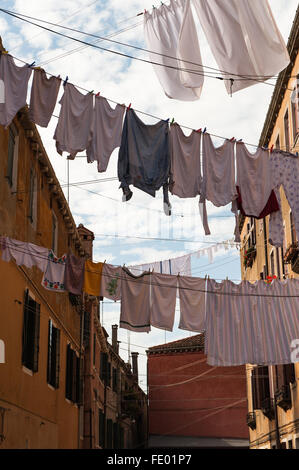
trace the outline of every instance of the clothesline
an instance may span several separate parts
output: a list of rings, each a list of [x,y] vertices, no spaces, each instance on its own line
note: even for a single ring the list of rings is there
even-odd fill
[[[280,298],[299,297],[299,295],[270,295],[254,293],[255,294],[231,293],[220,292],[216,295],[225,295],[253,297],[275,297]],[[132,281],[151,286],[160,286],[159,282],[158,284],[151,281],[147,282],[148,281],[142,279],[143,276],[134,276],[132,273]],[[95,269],[91,270],[85,267],[86,272],[99,274],[110,279],[114,279],[116,275],[112,275],[104,273],[100,270]],[[29,250],[17,248],[12,243],[5,241],[6,246],[12,247],[14,251],[21,253],[30,255],[31,253]],[[180,289],[190,291],[205,293],[215,293],[206,289],[191,288],[184,287],[180,287]],[[267,281],[259,280],[254,282],[241,280],[241,283],[252,284],[253,286],[258,283],[267,283]],[[165,274],[161,273],[160,276],[182,278],[187,276]],[[42,260],[48,260],[48,256],[44,256],[39,254],[34,254],[35,258],[38,258]],[[172,288],[177,289],[177,287],[170,284],[163,284],[163,287]],[[280,282],[284,285],[288,280],[281,281],[276,279],[272,282]],[[123,275],[119,275],[118,279],[122,280],[127,278]],[[99,264],[103,265],[107,263],[103,262],[94,262],[94,264]],[[111,266],[123,269],[120,265],[109,265]],[[233,282],[227,279],[222,282],[227,282],[231,283]],[[126,267],[126,272],[130,271],[130,267]],[[51,258],[49,261],[55,264],[55,260],[54,262]],[[150,272],[145,272],[144,274],[150,275]],[[205,279],[210,279],[209,276],[205,276]],[[204,278],[197,278],[202,280]],[[298,287],[299,285],[299,279],[298,281]]]
[[[131,106],[131,109],[138,113],[152,118],[156,120],[161,121],[165,119],[157,116],[135,108]],[[224,140],[232,140],[232,138],[223,136],[216,134],[211,133],[207,131],[207,128],[203,126],[202,128],[204,131],[209,133],[210,136]],[[68,82],[77,88],[88,93],[92,94],[93,96],[97,96],[97,94],[81,86],[71,82],[68,79]],[[116,105],[126,106],[124,103],[120,103],[110,98],[104,97],[107,101],[112,103]],[[261,147],[258,145],[250,143],[244,141],[244,144],[258,149],[261,148],[263,149],[268,147]],[[186,129],[192,131],[196,131],[197,129],[184,125],[177,123],[181,128]],[[29,63],[13,55],[9,54],[12,57],[17,60],[24,64],[28,64]],[[45,70],[45,73],[51,77],[56,77],[61,75],[55,75]],[[280,150],[286,150],[286,147],[282,146],[281,145]],[[58,118],[60,117],[52,113],[52,117]],[[233,139],[243,142],[243,139],[235,139],[233,136]]]
[[[235,80],[243,80],[243,79],[256,81],[260,81],[254,78],[267,78],[271,79],[272,77],[267,76],[263,75],[243,75],[232,73],[212,67],[207,66],[187,60],[183,58],[175,57],[157,52],[130,44],[117,41],[111,39],[107,37],[100,36],[92,33],[88,33],[81,30],[50,22],[39,18],[35,18],[30,16],[15,12],[3,9],[0,9],[0,11],[9,14],[17,15],[21,17],[32,19],[49,25],[56,26],[91,37],[99,39],[102,41],[106,41],[123,46],[130,47],[134,49],[154,54],[163,57],[175,60],[181,62],[197,66],[201,66],[215,71],[209,73],[220,73],[229,74],[235,77],[242,77]],[[137,16],[143,15],[145,13],[141,13]],[[193,70],[187,70],[191,72]],[[228,77],[227,80],[231,80]],[[163,66],[168,67],[164,64]]]

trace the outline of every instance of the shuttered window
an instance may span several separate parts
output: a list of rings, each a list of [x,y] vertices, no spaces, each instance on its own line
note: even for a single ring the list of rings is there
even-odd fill
[[[265,399],[270,398],[270,391],[269,374],[267,366],[256,366],[252,371],[251,381],[252,385],[252,400],[253,410],[258,409],[262,409],[262,403]]]
[[[79,403],[81,400],[81,390],[80,369],[80,360],[77,356],[75,351],[71,348],[69,343],[67,347],[66,368],[66,398],[75,403]]]
[[[100,378],[103,382],[107,382],[108,372],[108,354],[104,352],[101,352],[100,355]]]
[[[23,323],[22,346],[22,364],[27,368],[34,372],[38,372],[39,344],[40,322],[40,306],[30,295],[27,289],[25,293],[24,310]]]
[[[52,322],[53,321],[49,320],[48,333],[48,353],[47,376],[47,382],[55,388],[59,388],[59,381],[60,359],[60,330],[54,327]]]
[[[112,449],[113,447],[113,423],[111,419],[107,419],[107,447],[108,449]]]
[[[105,448],[105,416],[103,412],[99,408],[99,445],[103,448]]]
[[[115,368],[113,368],[112,381],[112,388],[114,392],[116,392],[118,391],[119,375],[118,370]]]

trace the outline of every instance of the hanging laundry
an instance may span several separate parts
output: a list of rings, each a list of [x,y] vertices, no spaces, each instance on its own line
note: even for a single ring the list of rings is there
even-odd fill
[[[177,280],[177,276],[153,273],[151,275],[151,313],[150,322],[153,327],[160,328],[168,331],[172,331],[174,322],[176,302]]]
[[[2,245],[2,260],[8,262],[13,258],[17,265],[22,265],[28,268],[33,268],[31,267],[36,266],[43,272],[45,271],[47,266],[48,260],[49,249],[28,242],[24,242],[7,237],[3,237],[1,245]]]
[[[201,137],[201,132],[192,131],[190,135],[186,136],[178,124],[175,123],[170,126],[170,143],[171,161],[170,182],[169,187],[171,193],[181,198],[190,198],[195,197],[200,194],[202,181],[200,153]]]
[[[125,107],[121,105],[117,104],[114,110],[104,97],[96,96],[95,99],[95,107],[93,113],[93,118],[90,138],[87,150],[87,160],[89,164],[97,160],[98,172],[106,172],[110,157],[114,149],[120,146],[121,142],[121,138],[124,112],[125,112]]]
[[[207,133],[203,133],[202,138],[202,156],[203,174],[202,187],[200,201],[200,205],[202,204],[203,208],[199,207],[203,212],[203,224],[206,235],[210,234],[210,230],[208,224],[206,206],[206,200],[210,201],[217,207],[225,206],[235,201],[238,195],[235,184],[234,146],[234,142],[227,139],[220,147],[215,148],[210,135]],[[231,210],[237,214],[237,208],[233,203]]]
[[[279,207],[276,195],[274,191],[275,185],[272,174],[270,165],[269,152],[259,147],[254,154],[250,153],[243,142],[236,142],[236,148],[237,176],[237,187],[238,195],[237,202],[238,208],[243,215],[258,218],[256,219],[264,218],[272,212],[278,211]]]
[[[84,280],[85,258],[80,258],[72,254],[68,254],[66,261],[65,273],[64,284],[66,290],[75,295],[81,295],[82,293]]]
[[[5,127],[8,127],[19,110],[24,107],[26,103],[28,84],[32,71],[32,69],[27,65],[20,67],[15,64],[13,57],[2,52],[0,58],[0,80],[2,80],[2,88],[4,88],[4,95],[0,104],[0,124]]]
[[[299,178],[299,158],[295,155],[282,151],[275,150],[270,155],[270,165],[272,173],[272,177],[275,184],[275,193],[280,207],[279,211],[270,214],[269,229],[269,242],[275,246],[283,246],[284,236],[284,231],[279,190],[282,185],[283,189],[291,209],[296,232],[299,236],[299,194],[298,190]]]
[[[151,328],[150,323],[151,312],[150,309],[150,288],[151,276],[149,272],[144,273],[139,276],[135,276],[126,269],[122,267],[121,297],[120,327],[135,332],[149,332]]]
[[[153,64],[154,69],[160,83],[166,95],[170,98],[186,101],[193,101],[199,99],[204,81],[204,75],[201,56],[196,29],[191,8],[189,1],[181,0],[170,0],[170,4],[166,5],[162,4],[159,8],[153,8],[152,13],[144,12],[144,28],[145,38],[149,52],[149,56],[151,61],[162,65],[157,65]],[[190,68],[193,72],[189,72]]]
[[[42,278],[41,285],[48,290],[58,292],[65,292],[64,278],[65,278],[66,254],[59,258],[56,256],[52,250],[49,250],[48,255],[48,259],[46,269],[44,273]]]
[[[208,279],[207,284],[205,351],[207,355],[207,364],[215,366],[233,366],[245,364],[258,364],[262,365],[287,364],[291,363],[291,345],[293,340],[299,337],[299,318],[294,298],[299,296],[299,281],[292,279],[285,281],[274,280],[270,285],[263,281],[258,281],[252,284],[246,280],[237,285],[228,280],[218,284],[215,280]]]
[[[176,275],[180,274],[182,275],[191,276],[191,254],[190,254],[179,257],[175,258],[174,258],[170,260],[170,274]]]
[[[178,276],[178,281],[180,305],[180,317],[179,328],[185,330],[195,332],[203,332],[205,329],[205,287],[206,281],[205,279],[183,276]]]
[[[279,31],[267,0],[192,0],[208,42],[222,75],[225,79],[225,85],[228,93],[230,94],[264,81],[280,72],[289,64],[290,60],[285,43]],[[253,77],[258,76],[257,81]]]
[[[101,287],[100,294],[104,297],[112,300],[117,301],[121,299],[121,290],[122,268],[119,266],[115,267],[109,264],[104,263],[102,272],[101,283]]]
[[[103,263],[101,262],[95,263],[90,260],[85,260],[84,282],[83,287],[83,291],[88,294],[96,297],[100,296],[100,291]]]
[[[46,73],[43,69],[34,69],[33,81],[31,91],[29,113],[29,119],[33,122],[42,127],[47,127],[53,113],[56,104],[61,82],[62,79],[52,76],[48,79]]]
[[[91,92],[84,95],[77,90],[73,84],[66,83],[64,87],[64,93],[59,103],[61,107],[57,126],[55,130],[54,137],[56,141],[56,148],[58,153],[62,155],[64,151],[69,153],[68,159],[74,159],[77,153],[86,149],[88,145],[92,121],[93,111],[93,96]]]
[[[167,121],[160,121],[153,125],[146,125],[137,116],[133,109],[128,109],[126,113],[122,135],[121,148],[120,146],[118,161],[118,176],[124,195],[122,199],[128,201],[132,196],[132,192],[129,187],[130,184],[154,197],[157,191],[163,186],[164,207],[170,208],[170,204],[168,198],[168,182],[170,167],[170,160],[168,136],[168,125]]]

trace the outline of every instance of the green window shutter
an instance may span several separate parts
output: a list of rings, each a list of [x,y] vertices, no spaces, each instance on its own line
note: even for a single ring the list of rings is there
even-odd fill
[[[56,351],[55,372],[55,388],[59,388],[59,383],[60,365],[60,331],[59,329],[55,329],[56,333]]]

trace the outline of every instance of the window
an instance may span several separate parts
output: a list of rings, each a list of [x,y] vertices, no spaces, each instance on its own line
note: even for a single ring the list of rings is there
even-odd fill
[[[281,248],[280,250],[277,246],[276,249],[276,260],[277,272],[277,276],[279,280],[281,277],[281,270],[280,265],[281,267],[280,258]]]
[[[99,408],[99,445],[103,448],[105,448],[105,416],[103,412]]]
[[[80,360],[77,356],[75,351],[71,348],[69,343],[67,349],[66,372],[66,398],[75,403],[79,403],[81,398],[81,391],[80,370]]]
[[[111,364],[112,363],[108,362],[108,354],[104,352],[101,352],[100,355],[100,378],[107,386],[111,386]]]
[[[35,173],[33,169],[31,169],[30,174],[30,179],[29,198],[29,202],[28,219],[29,217],[31,223],[35,223],[37,216],[37,179]]]
[[[112,419],[107,419],[107,447],[108,449],[112,449],[113,447],[113,424]]]
[[[115,368],[113,368],[112,377],[112,387],[114,392],[117,392],[118,390],[118,370]]]
[[[293,143],[294,143],[296,138],[298,125],[297,122],[298,117],[297,116],[297,90],[296,87],[293,91],[291,98],[291,105],[292,123]]]
[[[285,141],[285,150],[288,151],[289,151],[290,147],[289,128],[289,119],[288,110],[287,110],[284,117],[284,123]]]
[[[288,448],[291,449],[293,448],[293,443],[291,439],[288,441]]]
[[[117,423],[113,423],[113,439],[114,449],[118,449],[119,447],[119,424]]]
[[[298,449],[299,449],[299,438],[297,437],[296,436],[295,443],[295,448]]]
[[[9,127],[8,153],[7,168],[6,177],[8,181],[10,187],[14,190],[16,189],[17,179],[17,173],[18,151],[18,147],[19,139],[17,129],[13,123]]]
[[[59,372],[60,368],[59,364],[60,360],[60,330],[53,326],[52,320],[49,320],[48,333],[48,354],[47,377],[47,382],[55,388],[59,388]]]
[[[280,149],[280,137],[278,133],[275,144],[275,148],[277,149]]]
[[[29,290],[26,290],[25,294],[24,309],[23,329],[22,340],[22,364],[27,368],[34,372],[38,371],[39,343],[40,321],[40,306],[29,293]]]
[[[253,410],[258,409],[262,409],[262,405],[264,400],[270,397],[270,393],[269,374],[267,366],[256,366],[252,371],[251,379],[252,389],[252,398]]]
[[[57,218],[54,212],[52,212],[52,243],[51,247],[55,254],[57,253],[58,237],[58,223]]]
[[[295,244],[297,241],[297,237],[295,227],[293,215],[291,210],[290,212],[290,222],[291,236],[292,244]]]
[[[271,273],[272,276],[275,275],[275,270],[274,255],[274,250],[272,250],[270,255],[270,259]]]

